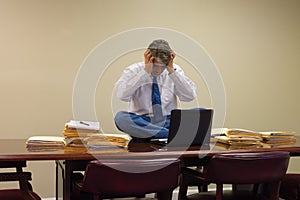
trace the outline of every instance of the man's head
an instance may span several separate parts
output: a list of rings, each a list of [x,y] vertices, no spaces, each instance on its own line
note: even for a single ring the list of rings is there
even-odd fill
[[[161,40],[155,40],[149,45],[148,49],[150,50],[151,54],[155,59],[156,62],[163,64],[168,65],[169,62],[171,58],[171,53],[173,52],[169,45],[167,41],[163,40],[159,39]]]

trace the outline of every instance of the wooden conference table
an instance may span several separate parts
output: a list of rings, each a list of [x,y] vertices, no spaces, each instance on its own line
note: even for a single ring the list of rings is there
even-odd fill
[[[216,154],[225,153],[262,152],[269,151],[289,151],[292,156],[300,156],[300,137],[297,135],[297,142],[294,144],[286,146],[260,147],[253,148],[231,149],[213,143],[208,147],[196,147],[188,149],[164,147],[149,143],[129,143],[128,148],[124,149],[117,148],[109,149],[88,150],[86,147],[65,147],[64,149],[54,150],[40,149],[32,150],[28,150],[25,144],[25,140],[20,139],[6,140],[0,140],[0,162],[19,161],[31,161],[54,160],[56,163],[56,170],[57,181],[62,178],[63,182],[63,200],[70,200],[71,186],[71,175],[73,171],[84,170],[85,165],[88,161],[96,159],[106,159],[147,158],[151,159],[154,158],[180,158],[185,165],[195,165],[199,164],[202,165],[205,160]],[[58,182],[56,182],[56,195],[58,198]]]

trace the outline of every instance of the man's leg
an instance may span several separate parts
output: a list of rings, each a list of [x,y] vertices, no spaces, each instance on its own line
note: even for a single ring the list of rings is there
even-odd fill
[[[165,120],[162,122],[156,123],[155,125],[160,127],[164,127],[155,135],[155,138],[168,138],[169,129],[170,125],[170,115],[166,116],[165,115]]]
[[[125,112],[126,111],[121,111],[116,114],[115,119],[115,123],[117,127],[119,130],[128,134],[133,137],[138,138],[149,138],[155,136],[153,137],[160,138],[167,138],[168,134],[169,117],[167,117],[166,122],[154,124],[151,123],[151,118],[147,116],[140,116],[133,113]]]

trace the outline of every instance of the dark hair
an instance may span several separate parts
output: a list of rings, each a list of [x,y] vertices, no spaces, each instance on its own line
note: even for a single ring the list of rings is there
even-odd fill
[[[171,58],[171,53],[173,52],[169,45],[167,41],[161,39],[159,40],[155,40],[150,44],[148,48],[150,51],[153,57],[159,60],[159,62],[161,62],[167,65],[169,62]]]

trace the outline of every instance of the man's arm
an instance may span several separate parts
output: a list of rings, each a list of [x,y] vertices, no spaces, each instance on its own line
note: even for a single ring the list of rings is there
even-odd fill
[[[146,72],[143,68],[143,63],[137,63],[130,66],[125,69],[122,75],[115,85],[115,89],[117,93],[118,98],[119,98],[124,101],[130,101],[131,98],[135,91],[144,84],[148,82],[151,83],[151,81],[150,74]]]
[[[176,55],[175,52],[172,52],[171,54],[171,58],[167,66],[167,69],[169,73],[170,78],[172,79],[175,85],[175,93],[179,98],[182,101],[191,101],[196,98],[196,87],[194,83],[187,77],[184,74],[183,70],[180,68],[179,67],[175,68],[173,62]]]
[[[195,99],[197,95],[196,92],[196,87],[192,80],[185,76],[183,70],[179,67],[177,67],[173,69],[176,69],[173,73],[169,74],[170,78],[173,80],[175,89],[175,95],[177,95],[181,101],[191,101]]]
[[[119,80],[116,84],[117,97],[124,101],[130,101],[131,98],[134,93],[139,87],[148,82],[151,83],[152,81],[150,77],[151,71],[152,73],[154,59],[155,59],[152,55],[149,49],[147,49],[144,53],[144,68],[141,67],[141,63],[138,63],[131,66],[125,69],[123,74]]]

